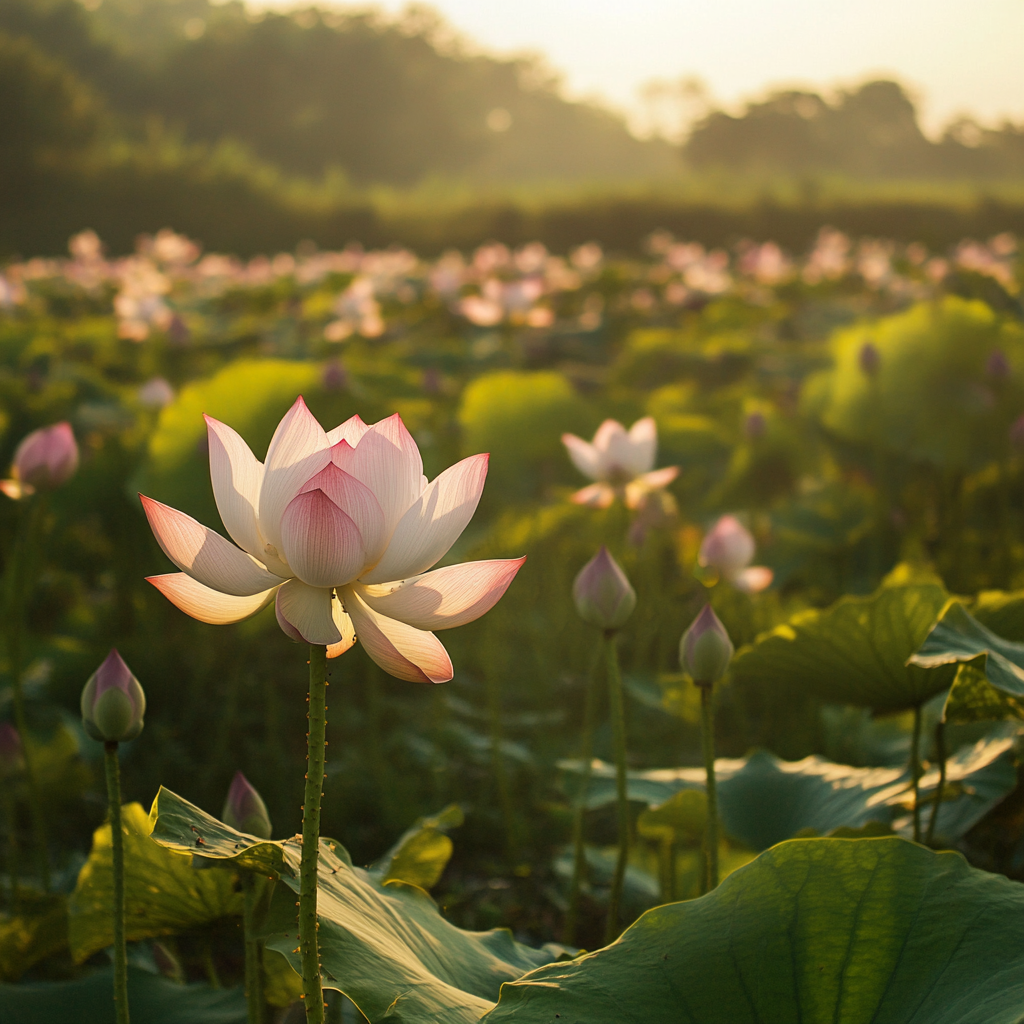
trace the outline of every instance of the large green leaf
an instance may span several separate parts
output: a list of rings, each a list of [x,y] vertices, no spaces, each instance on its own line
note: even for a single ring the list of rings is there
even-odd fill
[[[911,780],[907,769],[850,767],[813,756],[794,762],[786,762],[763,750],[743,759],[717,759],[716,768],[720,819],[728,835],[752,849],[760,851],[808,830],[824,835],[838,828],[861,828],[869,822],[879,822],[910,834]],[[1012,737],[1000,736],[983,740],[960,751],[947,761],[947,786],[937,822],[937,835],[947,841],[956,841],[1016,786]],[[630,800],[658,805],[680,790],[705,788],[704,768],[677,768],[628,772],[627,789]],[[587,792],[587,807],[596,808],[615,800],[614,765],[594,761]],[[928,802],[938,786],[938,768],[933,768],[920,779],[921,802]],[[580,771],[579,762],[565,761],[560,766],[574,775]]]
[[[0,986],[0,1024],[115,1024],[112,975],[108,968],[73,981],[36,983]],[[244,996],[240,989],[212,989],[206,984],[181,985],[145,971],[129,968],[129,1009],[133,1020],[143,1024],[243,1024],[247,1018]]]
[[[731,668],[732,681],[769,689],[792,684],[827,701],[869,707],[878,711],[897,711],[918,705],[950,686],[956,673],[952,665],[926,669],[906,662],[917,651],[946,602],[947,594],[936,584],[904,586],[884,586],[869,597],[845,597],[826,610],[805,610],[761,637],[737,654]]]
[[[149,839],[152,823],[138,803],[122,806],[122,823],[125,859],[126,936],[129,941],[176,933],[242,912],[242,894],[236,890],[234,875],[227,871],[196,871],[191,862],[169,852]],[[69,941],[73,957],[79,964],[113,942],[111,909],[113,880],[110,825],[106,824],[96,830],[89,859],[80,871],[76,888],[69,902]]]
[[[780,845],[731,875],[711,895],[650,910],[610,946],[573,961],[549,965],[503,987],[498,1006],[484,1017],[485,1024],[552,1022],[599,1024],[919,1024],[1020,1024],[1024,1011],[1024,885],[970,867],[959,854],[933,852],[898,838],[797,840]]]
[[[464,813],[459,805],[453,803],[437,814],[419,819],[385,854],[367,870],[376,882],[403,881],[428,891],[438,882],[453,852],[453,844],[446,832],[463,824]]]
[[[364,870],[354,867],[342,846],[330,840],[321,840],[318,886],[319,935],[324,986],[344,992],[371,1021],[385,1017],[410,1024],[466,1024],[474,1022],[496,1002],[501,984],[560,956],[562,947],[549,946],[536,951],[515,941],[507,929],[478,932],[463,931],[445,920],[427,893],[400,880],[379,884]],[[299,888],[300,843],[295,839],[271,843],[238,833],[164,788],[154,801],[154,839],[169,849],[191,854],[201,837],[204,857],[236,862],[240,866],[275,870],[285,884],[276,887],[266,931],[268,947],[282,953],[298,971],[295,895]]]
[[[951,600],[917,652],[910,657],[910,663],[927,669],[942,666],[970,665],[981,670],[996,694],[987,694],[975,674],[964,674],[963,681],[959,677],[947,705],[946,717],[959,718],[969,717],[972,698],[963,692],[957,693],[958,687],[969,687],[974,691],[973,698],[979,705],[1017,717],[1024,717],[1024,643],[1013,642],[998,636],[967,612],[959,602]],[[950,716],[950,702],[955,709],[966,704],[965,713]]]

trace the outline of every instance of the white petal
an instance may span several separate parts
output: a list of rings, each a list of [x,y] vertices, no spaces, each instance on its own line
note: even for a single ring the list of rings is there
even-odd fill
[[[208,430],[211,481],[218,510],[227,532],[238,545],[256,557],[260,557],[263,545],[258,528],[258,512],[259,496],[263,478],[263,465],[255,457],[245,442],[232,428],[209,416],[204,416]]]
[[[567,433],[562,435],[561,440],[567,449],[570,459],[578,470],[585,476],[591,479],[597,479],[601,469],[601,458],[594,446],[575,435]]]
[[[475,620],[491,609],[503,595],[525,560],[519,559],[478,561],[445,567],[413,578],[394,583],[371,586],[355,585],[359,595],[367,605],[380,614],[424,630],[453,628]]]
[[[606,473],[620,475],[635,476],[652,469],[657,441],[652,445],[649,440],[644,440],[640,431],[641,441],[635,444],[632,438],[619,424],[615,423],[615,429],[609,429],[606,434],[606,445],[604,463]]]
[[[175,565],[206,586],[225,594],[242,597],[260,594],[282,582],[281,578],[269,572],[253,558],[191,517],[144,495],[140,495],[144,510],[155,537],[165,553]]]
[[[277,590],[276,609],[279,621],[283,618],[293,629],[284,631],[291,637],[296,633],[308,644],[331,645],[339,642],[342,637],[332,615],[332,590],[308,586],[299,580],[293,578]]]
[[[773,578],[773,570],[763,566],[750,566],[730,579],[736,589],[746,593],[758,593],[771,585]]]
[[[359,530],[365,554],[365,566],[375,565],[383,553],[387,540],[384,514],[373,492],[364,484],[331,462],[303,487],[303,491],[321,490],[352,519]]]
[[[338,657],[348,651],[356,642],[355,626],[351,618],[344,610],[340,602],[336,598],[332,603],[332,615],[334,622],[341,634],[341,641],[327,646],[327,657],[330,659]]]
[[[371,659],[392,676],[414,682],[446,682],[454,676],[451,662],[444,647],[433,634],[378,614],[365,604],[352,586],[341,591],[344,605],[354,624],[358,641],[366,650]]]
[[[287,504],[299,493],[304,484],[330,461],[329,445],[326,434],[299,397],[279,424],[268,449],[258,511],[260,528],[263,538],[279,552],[281,547],[280,521]]]
[[[610,419],[605,419],[595,433],[593,440],[593,447],[602,455],[606,454],[616,439],[623,439],[627,437],[625,429],[620,422]]]
[[[418,575],[436,563],[459,537],[474,514],[482,492],[487,471],[488,455],[482,454],[467,458],[446,470],[432,482],[399,522],[383,557],[371,571],[359,578],[362,583],[383,583]]]
[[[281,523],[283,552],[296,576],[312,588],[330,588],[347,583],[356,578],[366,563],[361,535],[353,520],[321,490],[317,489],[297,495],[284,511]]]
[[[654,419],[648,416],[641,419],[632,425],[627,436],[632,447],[630,468],[637,474],[646,473],[652,469],[656,460],[657,446],[657,428]]]
[[[345,439],[353,449],[362,437],[370,428],[357,413],[338,426],[327,432],[328,443],[332,446]]]
[[[204,586],[185,573],[174,573],[147,578],[169,601],[182,611],[200,621],[211,624],[230,624],[249,617],[264,608],[274,596],[275,590],[271,589],[263,593],[245,597],[230,596]]]

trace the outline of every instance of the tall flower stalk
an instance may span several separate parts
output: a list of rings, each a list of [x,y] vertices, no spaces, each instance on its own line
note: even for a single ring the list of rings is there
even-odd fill
[[[620,906],[629,851],[629,817],[627,783],[627,759],[624,708],[616,639],[616,635],[635,609],[636,595],[625,573],[603,545],[596,555],[581,570],[574,581],[573,596],[577,611],[584,620],[602,629],[616,772],[618,835],[618,852],[610,890],[605,932],[606,943],[613,941],[619,933]],[[586,779],[578,797],[581,804],[586,800]],[[581,806],[576,812],[582,814]]]
[[[119,743],[136,738],[143,728],[146,705],[145,695],[140,685],[116,650],[112,651],[88,681],[81,695],[81,711],[84,729],[90,737],[103,742],[112,854],[113,886],[113,917],[114,1001],[117,1024],[129,1024],[125,922],[124,857],[121,803],[120,771],[118,752]]]
[[[219,625],[246,619],[274,601],[278,624],[289,638],[310,647],[308,756],[303,817],[299,926],[306,1020],[320,1024],[324,1015],[316,931],[316,886],[326,721],[326,660],[347,652],[359,640],[372,660],[392,676],[413,682],[442,683],[453,678],[452,661],[433,631],[471,622],[494,607],[525,559],[497,560],[459,564],[428,572],[447,552],[474,515],[486,477],[488,455],[471,456],[427,482],[417,445],[397,415],[368,426],[356,415],[327,433],[299,397],[278,426],[262,464],[230,426],[207,417],[213,491],[222,520],[235,545],[183,513],[143,496],[142,503],[157,541],[180,572],[149,579],[175,606],[201,621]]]
[[[709,604],[702,611],[686,631],[680,642],[680,662],[683,669],[700,689],[702,746],[706,774],[707,822],[704,845],[705,873],[702,884],[702,892],[706,893],[717,887],[719,880],[719,837],[715,767],[713,700],[713,685],[725,675],[734,651],[732,643],[724,627]]]

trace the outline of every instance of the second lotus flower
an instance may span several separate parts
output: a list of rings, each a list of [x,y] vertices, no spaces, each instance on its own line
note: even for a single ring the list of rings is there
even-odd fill
[[[494,560],[457,564],[429,572],[463,532],[478,504],[486,476],[488,455],[470,456],[427,483],[418,447],[397,414],[368,427],[357,415],[327,433],[299,398],[280,422],[262,464],[233,429],[207,415],[212,489],[226,530],[237,546],[183,513],[142,495],[142,502],[155,536],[166,554],[183,572],[148,578],[179,609],[204,622],[223,625],[249,617],[275,599],[278,623],[292,640],[327,646],[331,658],[346,652],[358,640],[376,663],[393,676],[416,682],[442,682],[452,678],[452,661],[432,631],[466,624],[484,614],[500,599],[525,559]]]

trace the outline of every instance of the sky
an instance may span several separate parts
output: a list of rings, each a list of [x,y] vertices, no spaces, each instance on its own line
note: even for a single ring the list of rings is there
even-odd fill
[[[808,85],[818,88],[856,84],[870,76],[895,76],[913,91],[926,129],[933,132],[953,117],[967,111],[987,124],[1005,117],[1024,122],[1024,0],[720,0],[433,0],[432,5],[457,29],[490,53],[507,54],[528,50],[542,53],[563,78],[567,95],[601,99],[626,113],[640,111],[639,88],[652,79],[677,80],[685,76],[699,76],[718,105],[733,106],[773,85]],[[377,5],[397,14],[405,4],[387,0]]]

